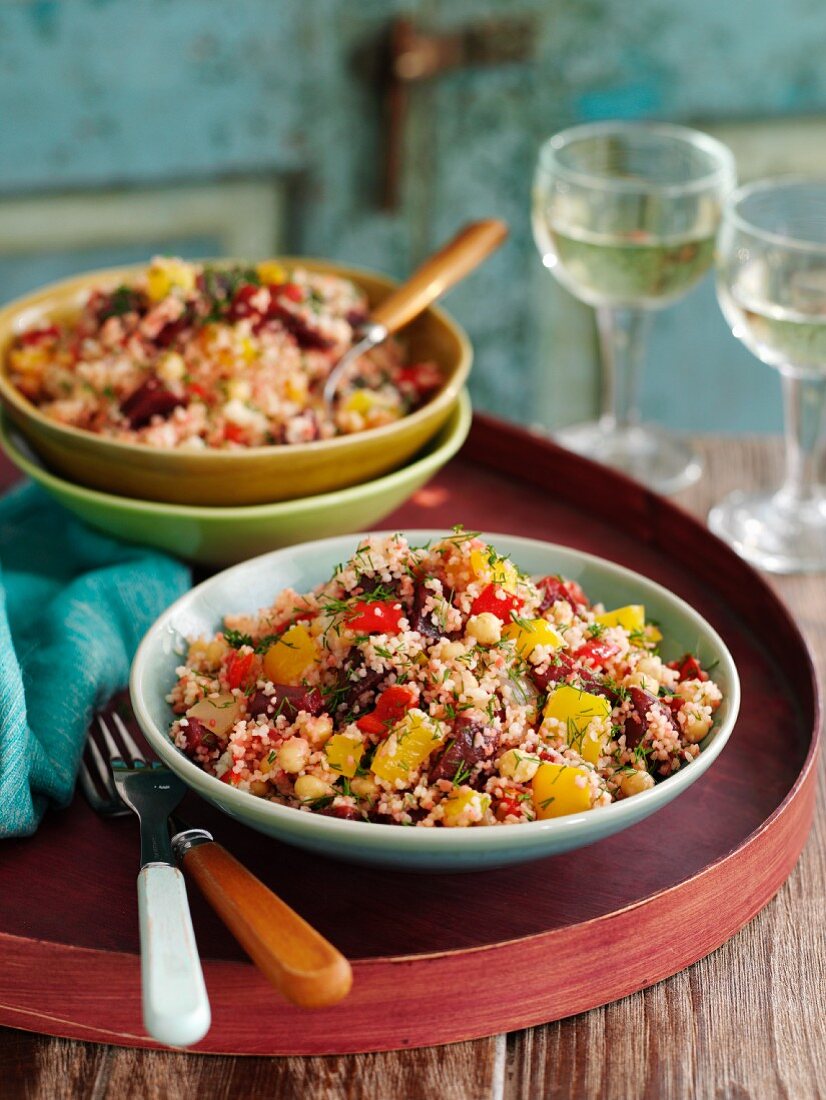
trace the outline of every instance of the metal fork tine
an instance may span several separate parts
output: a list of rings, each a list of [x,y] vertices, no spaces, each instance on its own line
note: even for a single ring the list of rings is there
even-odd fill
[[[133,766],[145,766],[146,762],[142,752],[129,732],[124,722],[117,713],[112,713],[112,718],[124,744],[132,759]]]
[[[97,715],[97,721],[103,736],[110,759],[110,762],[115,759],[122,759],[124,754],[122,749],[118,747],[106,723],[101,715]]]
[[[79,774],[79,781],[84,794],[87,800],[94,809],[99,813],[103,812],[107,804],[101,797],[96,787],[93,779],[85,762],[82,761]]]
[[[119,796],[115,788],[110,768],[93,737],[89,736],[87,740],[90,755],[95,765],[98,776],[109,798],[114,801],[120,801]],[[98,721],[104,732],[104,736],[108,735],[108,730],[99,716]]]

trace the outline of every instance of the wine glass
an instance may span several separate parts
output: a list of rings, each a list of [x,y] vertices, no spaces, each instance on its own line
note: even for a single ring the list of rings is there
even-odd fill
[[[756,357],[780,371],[784,402],[786,467],[785,480],[778,491],[751,495],[736,491],[710,512],[709,526],[756,566],[775,572],[804,572],[826,569],[826,493],[818,479],[823,446],[826,385],[826,180],[787,177],[753,183],[732,193],[725,207],[719,242],[717,287],[721,307],[733,333]]]
[[[693,482],[701,473],[701,463],[687,443],[654,425],[640,424],[638,395],[647,327],[653,310],[665,308],[690,290],[711,267],[723,199],[736,183],[734,161],[729,149],[707,135],[681,126],[631,121],[588,124],[557,133],[540,148],[533,189],[533,233],[545,265],[574,296],[595,307],[602,363],[602,404],[600,420],[561,429],[554,435],[564,446],[628,473],[661,492],[673,492]]]

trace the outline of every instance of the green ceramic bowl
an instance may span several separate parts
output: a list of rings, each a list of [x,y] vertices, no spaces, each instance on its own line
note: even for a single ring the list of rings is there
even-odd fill
[[[76,485],[49,472],[4,414],[0,419],[0,444],[10,460],[67,508],[94,527],[123,540],[149,545],[200,564],[227,565],[273,549],[372,526],[400,505],[456,454],[468,435],[472,417],[470,398],[463,390],[440,431],[418,456],[398,470],[363,484],[307,498],[262,505],[223,507],[171,505],[116,496]]]
[[[35,450],[60,476],[102,492],[139,499],[203,506],[253,505],[331,492],[379,477],[409,461],[442,427],[469,375],[473,352],[464,331],[440,308],[432,305],[405,328],[402,336],[412,361],[433,361],[442,373],[443,384],[422,407],[396,421],[370,430],[307,443],[222,450],[154,447],[117,440],[56,422],[33,405],[7,378],[6,350],[13,337],[24,327],[75,313],[93,288],[111,288],[131,280],[146,268],[139,266],[86,273],[46,287],[0,308],[0,401]],[[294,257],[274,257],[288,269],[299,265],[309,270],[349,278],[364,291],[371,307],[380,303],[397,285],[385,276],[323,260]]]
[[[198,586],[172,605],[147,633],[134,660],[130,685],[134,712],[151,747],[189,786],[234,818],[267,835],[330,857],[398,868],[435,871],[483,869],[544,857],[587,845],[640,822],[689,788],[717,758],[732,731],[739,709],[740,687],[734,661],[720,637],[700,615],[665,588],[613,563],[563,547],[514,536],[488,534],[489,541],[531,575],[563,574],[580,582],[590,597],[612,607],[643,602],[648,616],[659,623],[664,634],[663,656],[670,660],[689,650],[698,652],[703,663],[717,662],[715,677],[724,695],[715,723],[696,760],[649,791],[597,810],[515,826],[456,829],[405,828],[320,816],[269,802],[235,789],[202,771],[170,742],[167,732],[173,716],[165,698],[175,681],[175,669],[186,650],[185,638],[213,634],[225,613],[252,611],[270,603],[279,590],[288,585],[302,592],[329,578],[336,564],[352,554],[358,539],[353,535],[283,549],[226,570]],[[437,538],[445,532],[413,531],[407,535],[415,545]]]

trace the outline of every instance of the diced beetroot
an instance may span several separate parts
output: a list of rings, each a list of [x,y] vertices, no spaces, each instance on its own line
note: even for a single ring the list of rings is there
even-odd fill
[[[205,738],[210,737],[214,740],[214,736],[200,720],[194,717],[184,719],[187,723],[181,727],[186,739],[186,745],[183,750],[186,755],[193,758],[198,750],[204,742]]]
[[[160,380],[153,376],[147,379],[141,386],[122,402],[121,410],[133,429],[144,427],[156,416],[165,417],[170,415],[175,408],[186,405],[186,398],[176,395],[166,388]]]
[[[266,290],[257,285],[251,284],[244,284],[237,289],[227,312],[228,319],[232,322],[251,317],[259,318],[265,314],[270,301],[270,297]],[[258,302],[254,304],[257,298]]]
[[[571,655],[564,653],[558,653],[554,657],[548,667],[540,672],[532,665],[529,671],[535,685],[542,691],[547,691],[555,684],[568,682],[572,680],[585,691],[604,697],[611,702],[612,707],[618,705],[619,697],[617,691],[592,674],[579,668]]]
[[[452,738],[434,766],[429,769],[430,782],[434,782],[441,779],[454,780],[460,770],[465,774],[463,782],[472,786],[484,773],[472,774],[478,764],[493,757],[499,742],[499,732],[470,717],[460,716],[455,720]]]
[[[361,327],[367,320],[368,314],[364,308],[359,307],[348,311],[345,316],[346,321],[352,328],[357,329]]]
[[[363,653],[356,649],[354,658],[342,672],[333,694],[337,702],[337,707],[348,714],[356,710],[360,713],[368,710],[373,706],[377,691],[387,674],[365,666]]]
[[[640,688],[636,687],[628,688],[631,708],[625,718],[624,731],[626,739],[626,747],[632,749],[639,745],[648,729],[647,713],[652,710],[665,716],[670,725],[679,733],[679,729],[670,708],[661,700]]]
[[[441,626],[436,623],[433,618],[433,612],[424,612],[425,601],[434,594],[422,584],[416,584],[414,591],[413,607],[410,617],[411,629],[420,633],[424,636],[433,639],[441,637],[444,632]]]
[[[179,318],[164,325],[156,335],[153,341],[158,347],[167,348],[177,341],[192,326],[194,319],[194,314],[188,305]]]
[[[311,328],[304,319],[277,302],[273,302],[267,315],[277,320],[292,335],[299,347],[306,349],[326,350],[332,347],[334,342],[315,329]]]
[[[559,653],[553,656],[547,668],[540,672],[535,666],[529,666],[529,672],[536,686],[542,691],[546,691],[550,685],[565,681],[575,671],[575,663],[572,657],[565,653]]]
[[[355,806],[341,804],[335,806],[331,805],[317,811],[320,815],[334,817],[347,820],[364,820],[363,815]]]
[[[291,722],[300,710],[318,716],[324,709],[324,701],[320,692],[315,688],[278,684],[274,684],[275,691],[273,695],[268,695],[262,691],[255,691],[247,701],[247,714],[258,717],[263,716],[271,720],[283,713]]]
[[[538,581],[537,586],[542,593],[542,600],[539,608],[540,614],[552,606],[556,602],[566,600],[575,612],[589,605],[583,590],[575,581],[564,580],[556,576],[548,576]]]

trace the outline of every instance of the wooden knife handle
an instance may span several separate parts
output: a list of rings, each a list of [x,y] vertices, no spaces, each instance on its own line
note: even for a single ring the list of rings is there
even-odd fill
[[[352,985],[352,972],[348,960],[302,918],[215,841],[190,847],[183,856],[183,869],[193,878],[225,924],[269,981],[291,1002],[307,1008],[332,1006],[346,996]]]
[[[428,260],[403,284],[371,311],[371,321],[384,325],[390,334],[397,332],[422,312],[446,291],[476,267],[504,241],[508,232],[506,224],[498,219],[487,219],[468,224],[446,245]]]

